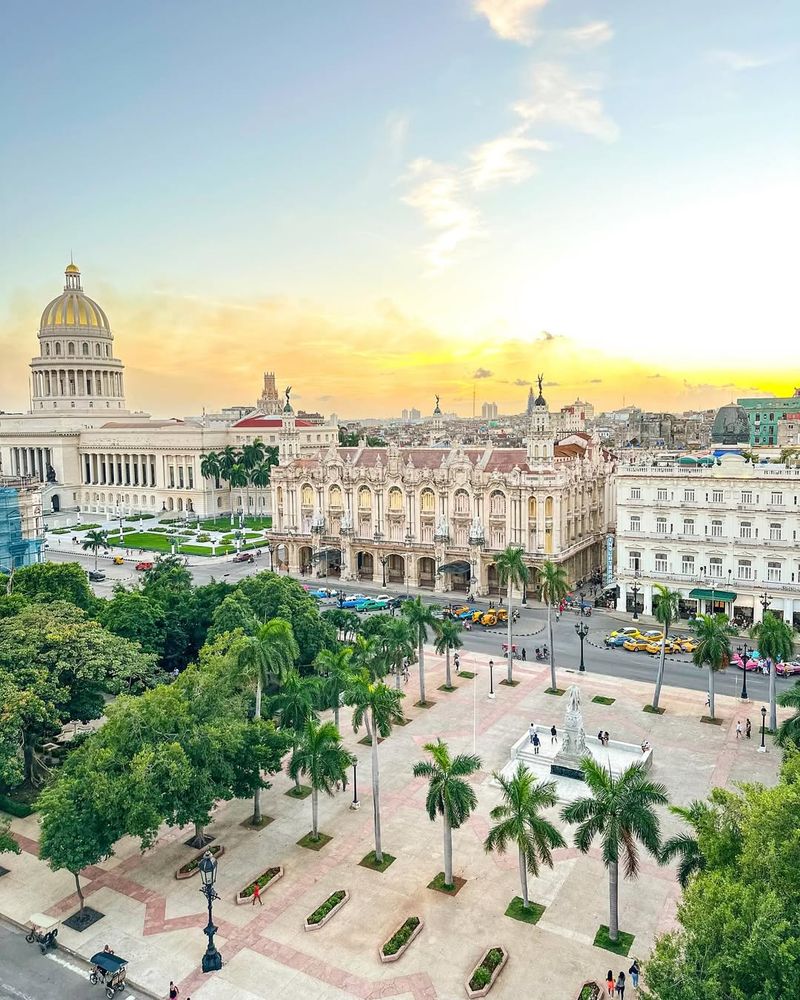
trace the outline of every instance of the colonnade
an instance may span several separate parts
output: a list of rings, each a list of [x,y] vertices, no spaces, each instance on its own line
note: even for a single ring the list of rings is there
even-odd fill
[[[63,368],[44,369],[38,368],[33,371],[33,395],[36,400],[58,397],[101,397],[124,398],[124,383],[123,372],[118,370],[78,368]]]
[[[47,468],[52,465],[51,449],[42,447],[11,447],[10,451],[12,468],[12,474],[22,476],[30,476],[37,477],[44,482],[47,477]]]
[[[108,485],[156,487],[156,472],[157,467],[155,454],[137,453],[83,453],[82,458],[83,485]]]

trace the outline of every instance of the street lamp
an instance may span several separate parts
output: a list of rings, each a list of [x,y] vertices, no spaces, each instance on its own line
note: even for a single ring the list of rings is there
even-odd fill
[[[410,599],[409,578],[409,570],[410,549],[413,542],[413,537],[410,530],[407,530],[404,540],[406,551],[406,555],[404,561],[406,599]]]
[[[765,723],[767,712],[766,707],[762,706],[761,711],[762,718],[761,735],[761,744],[757,750],[762,753],[766,753],[765,736]]]
[[[357,787],[357,761],[353,761],[353,784],[354,788],[353,793],[353,799],[350,805],[350,810],[356,810],[360,809],[360,802],[358,798]]]
[[[580,661],[579,672],[585,672],[584,655],[584,641],[589,631],[589,627],[582,621],[575,624],[575,630],[580,640]]]
[[[749,700],[746,685],[747,661],[751,651],[745,642],[742,646],[737,646],[737,652],[742,660],[743,674],[743,683],[740,697],[743,702]]]
[[[214,888],[217,872],[217,861],[207,850],[198,865],[201,879],[200,891],[206,896],[208,907],[208,925],[203,929],[208,938],[208,945],[202,960],[201,966],[203,973],[220,970],[223,962],[221,953],[216,949],[214,942],[214,935],[218,929],[213,923],[212,916],[212,908],[213,900],[220,898]]]
[[[638,581],[639,575],[637,570],[635,577],[635,581],[632,590],[634,599],[633,620],[638,620],[638,595],[641,591]]]
[[[490,685],[490,689],[488,697],[491,699],[495,699],[495,696],[493,684],[493,676],[494,662],[491,658],[489,661]]]
[[[386,567],[390,559],[390,555],[384,555],[377,557],[382,567],[382,587],[385,589],[387,585],[386,580]]]
[[[765,590],[760,597],[760,603],[763,609],[762,614],[762,618],[766,614],[772,600],[772,596],[768,594]]]

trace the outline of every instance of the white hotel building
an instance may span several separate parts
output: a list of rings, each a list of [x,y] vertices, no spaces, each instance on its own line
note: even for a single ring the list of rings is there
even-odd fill
[[[753,466],[732,453],[713,466],[651,465],[620,466],[617,470],[617,580],[620,590],[617,609],[633,611],[635,599],[641,613],[652,614],[655,583],[665,584],[683,594],[682,613],[721,611],[753,622],[762,619],[762,598],[767,597],[769,609],[800,630],[800,552],[797,541],[800,530],[800,469],[771,464]],[[640,588],[634,599],[633,587]]]

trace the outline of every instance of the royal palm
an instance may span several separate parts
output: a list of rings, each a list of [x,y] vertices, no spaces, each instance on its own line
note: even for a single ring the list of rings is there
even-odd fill
[[[328,707],[333,709],[335,726],[339,728],[340,709],[342,697],[351,685],[353,678],[353,669],[351,663],[353,651],[350,647],[340,646],[334,650],[323,649],[315,657],[314,666],[321,679],[321,686],[324,704]]]
[[[708,694],[709,714],[711,719],[715,719],[715,676],[717,672],[726,668],[731,660],[730,637],[731,633],[729,621],[724,614],[698,616],[692,624],[697,640],[697,646],[692,655],[692,660],[695,665],[708,668]]]
[[[461,623],[450,619],[445,619],[436,623],[435,650],[440,655],[445,654],[446,674],[445,684],[447,688],[451,688],[451,652],[463,646],[460,636],[462,629]]]
[[[342,740],[338,728],[331,722],[318,723],[309,719],[300,734],[298,743],[292,754],[288,768],[290,777],[298,784],[301,775],[306,776],[311,786],[312,820],[311,840],[319,841],[318,808],[318,794],[320,790],[332,797],[338,783],[346,784],[348,767],[356,760],[342,745]]]
[[[378,643],[388,668],[393,669],[395,674],[395,687],[400,690],[400,680],[404,663],[414,652],[414,637],[410,626],[406,619],[402,618],[390,618],[384,625],[378,638]]]
[[[318,721],[317,706],[320,694],[320,680],[317,676],[303,677],[293,668],[285,675],[278,693],[270,699],[270,712],[277,716],[281,728],[291,735],[293,749],[297,746],[301,733],[309,721]],[[299,790],[299,782],[295,780],[296,786]]]
[[[528,579],[528,570],[524,562],[523,548],[510,546],[493,558],[500,584],[506,584],[507,592],[507,643],[508,647],[507,658],[507,678],[509,685],[513,679],[513,652],[512,648],[513,618],[512,609],[513,587],[518,586],[524,589]]]
[[[540,583],[542,599],[547,608],[547,619],[549,650],[549,659],[551,675],[551,687],[553,691],[557,689],[555,669],[555,649],[552,614],[554,606],[558,606],[568,592],[568,582],[566,573],[563,568],[548,560],[542,566],[540,570]]]
[[[777,716],[775,682],[776,674],[776,664],[792,659],[794,647],[792,627],[768,611],[763,615],[763,620],[754,626],[750,634],[757,644],[760,656],[767,659],[769,663],[769,706],[770,728],[774,733],[777,728]]]
[[[636,844],[637,839],[656,858],[660,858],[660,825],[654,806],[667,804],[667,794],[664,785],[650,781],[641,762],[632,764],[617,777],[591,757],[584,757],[580,763],[589,794],[564,807],[562,814],[566,821],[577,826],[574,838],[576,847],[584,854],[589,851],[596,837],[600,837],[602,859],[609,873],[609,938],[617,942],[619,929],[618,908],[619,862],[623,863],[625,877],[634,878],[638,875],[640,862]]]
[[[98,567],[98,554],[100,549],[104,549],[108,547],[108,536],[105,531],[98,529],[93,529],[88,531],[84,537],[82,544],[82,548],[85,552],[91,550],[94,554],[94,568],[96,573]],[[124,543],[124,536],[120,532],[120,544]]]
[[[421,598],[418,597],[403,603],[402,610],[403,615],[408,622],[417,645],[419,676],[420,703],[424,705],[426,701],[424,653],[424,644],[429,635],[429,629],[433,629],[436,623],[431,606],[424,604]]]
[[[496,773],[494,777],[501,789],[503,801],[490,811],[490,818],[495,822],[484,842],[484,850],[504,853],[510,845],[517,847],[523,906],[529,909],[528,874],[538,876],[541,864],[553,868],[552,850],[565,846],[565,840],[554,825],[540,815],[543,810],[555,806],[557,802],[556,784],[552,781],[537,781],[534,775],[520,762],[510,779]]]
[[[677,620],[681,595],[679,591],[670,589],[667,585],[656,584],[655,589],[658,599],[654,614],[657,620],[663,627],[663,632],[653,700],[653,708],[658,709],[665,668],[666,646],[669,629],[673,623]]]
[[[413,766],[414,776],[428,779],[428,791],[426,799],[426,808],[431,821],[435,821],[437,815],[442,816],[444,844],[444,881],[446,886],[453,887],[452,842],[452,830],[457,829],[465,822],[477,804],[477,795],[467,779],[481,769],[481,760],[477,755],[461,754],[451,758],[448,746],[439,738],[436,743],[425,744],[423,748],[430,754],[431,759],[419,762]]]

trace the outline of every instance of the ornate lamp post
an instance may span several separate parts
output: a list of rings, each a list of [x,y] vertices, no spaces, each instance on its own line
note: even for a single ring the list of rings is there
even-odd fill
[[[319,541],[325,531],[325,519],[321,512],[315,510],[311,524],[311,532]],[[327,577],[328,573],[327,568],[327,549],[324,554],[325,558],[325,578],[327,584]],[[319,551],[312,556],[312,560],[318,565],[320,555]],[[317,576],[319,575],[317,570]]]
[[[746,683],[747,665],[747,661],[752,650],[748,648],[746,641],[742,646],[737,646],[737,652],[742,660],[743,674],[743,683],[740,697],[742,701],[749,701]]]
[[[642,588],[638,585],[639,574],[636,570],[635,577],[635,581],[632,590],[634,599],[633,620],[638,620],[639,617],[638,612],[638,596]]]
[[[353,799],[349,808],[352,810],[356,810],[360,809],[360,802],[358,798],[357,787],[357,761],[353,761]]]
[[[492,658],[489,661],[490,687],[490,689],[488,697],[491,699],[495,699],[495,696],[493,684],[493,674],[494,662]]]
[[[410,550],[413,543],[413,537],[410,530],[407,530],[404,540],[406,550],[406,554],[404,560],[406,599],[410,599],[409,580],[409,568]]]
[[[471,522],[469,533],[469,544],[478,550],[478,559],[480,562],[480,550],[485,546],[485,535],[482,523],[477,516]],[[472,570],[470,582],[473,600],[476,596],[474,592],[475,585],[478,581],[475,575],[475,567],[473,563],[471,567]]]
[[[585,672],[584,655],[584,640],[589,631],[588,626],[582,621],[575,624],[575,629],[580,641],[580,659],[579,672]]]
[[[220,898],[214,888],[217,872],[217,861],[207,850],[198,865],[201,879],[200,891],[205,895],[208,906],[208,925],[203,929],[208,938],[208,945],[202,960],[201,966],[204,973],[221,970],[222,965],[222,955],[216,948],[214,942],[214,935],[218,928],[213,924],[212,913],[212,905],[214,900]]]
[[[761,744],[757,750],[762,753],[766,753],[765,736],[765,723],[767,712],[766,707],[762,706],[761,711],[762,720],[761,733]]]
[[[762,618],[767,612],[771,603],[772,596],[768,594],[765,590],[760,596],[759,601],[762,607]]]

